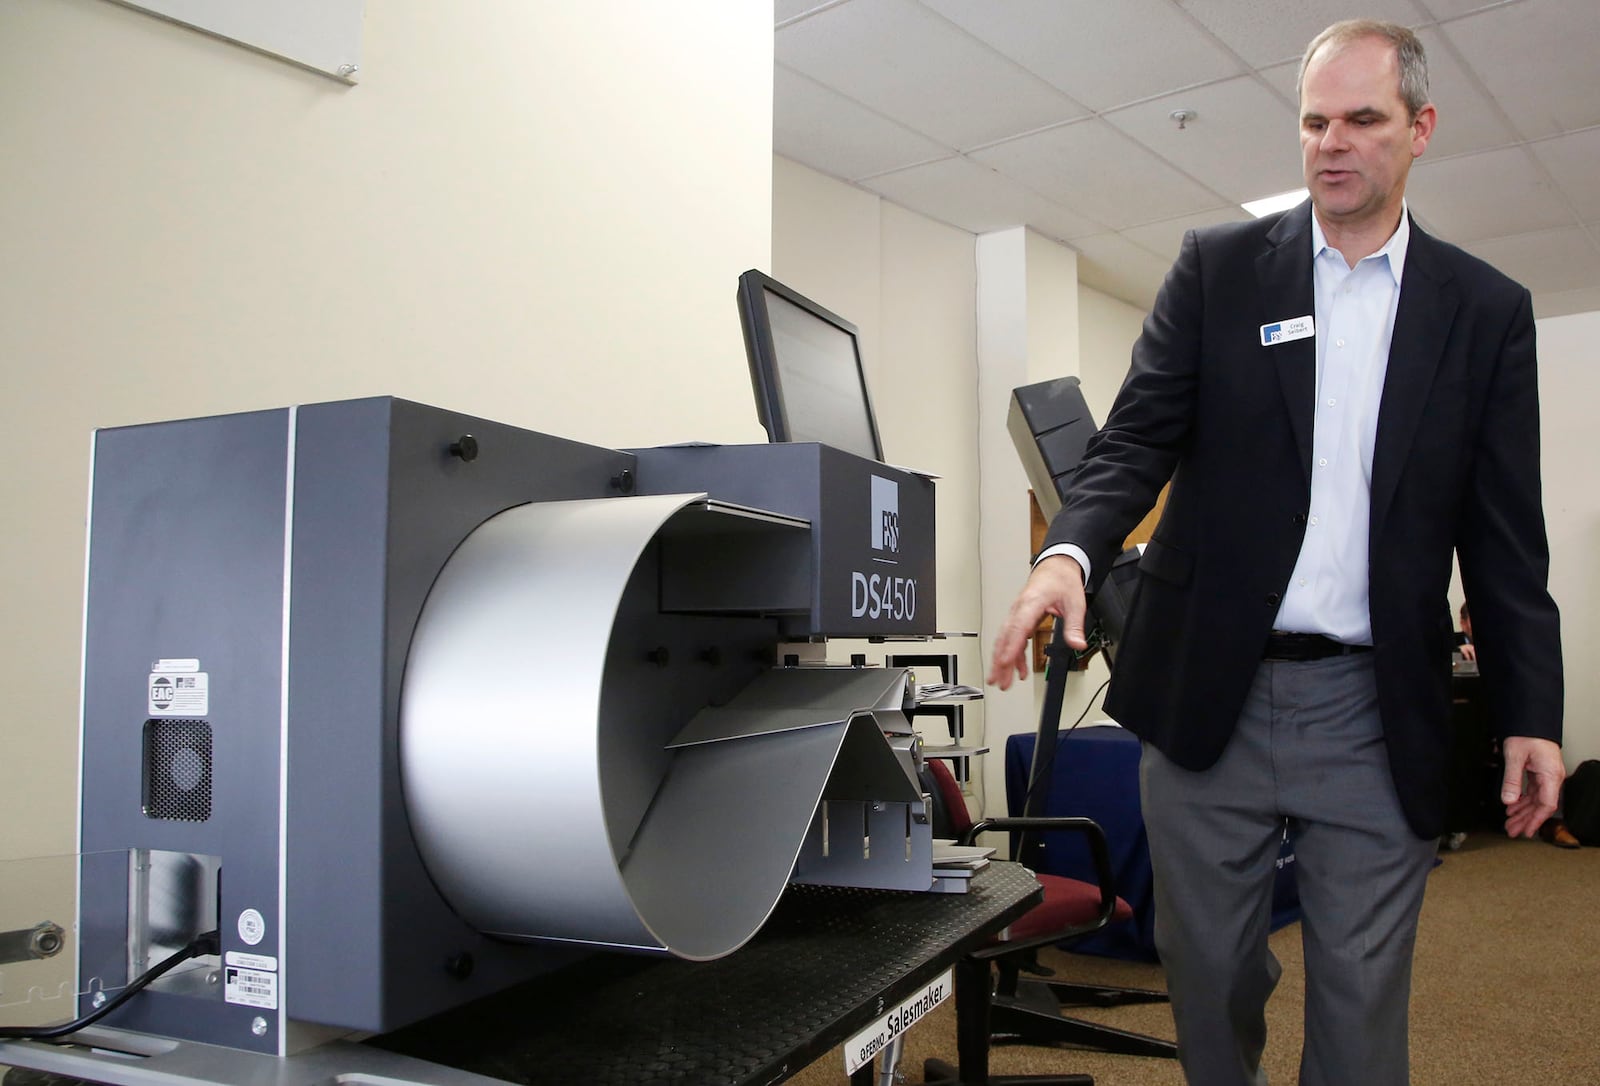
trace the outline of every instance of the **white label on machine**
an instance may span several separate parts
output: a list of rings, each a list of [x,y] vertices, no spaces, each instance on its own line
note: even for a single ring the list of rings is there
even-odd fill
[[[208,673],[196,671],[188,673],[153,671],[149,674],[148,695],[148,714],[153,717],[204,717],[209,716]]]
[[[266,931],[265,920],[261,913],[253,908],[248,908],[240,913],[237,922],[237,929],[240,937],[246,944],[254,946],[260,943],[264,937]]]
[[[891,1009],[884,1015],[849,1039],[843,1047],[846,1075],[853,1075],[887,1048],[892,1041],[901,1036],[913,1025],[950,996],[953,988],[953,970],[948,970],[921,990]]]
[[[149,669],[154,673],[191,673],[200,671],[198,659],[187,658],[183,659],[161,659],[154,662]]]
[[[225,966],[225,1002],[263,1009],[276,1010],[278,1005],[278,977],[276,973]]]
[[[228,951],[225,955],[224,959],[227,965],[248,969],[275,972],[278,967],[277,957],[245,953],[237,951]]]

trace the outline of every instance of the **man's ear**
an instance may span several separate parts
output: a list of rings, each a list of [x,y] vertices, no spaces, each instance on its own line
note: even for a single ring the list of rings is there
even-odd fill
[[[1412,153],[1414,158],[1421,156],[1431,138],[1437,123],[1437,111],[1433,104],[1429,103],[1418,112],[1412,123]]]

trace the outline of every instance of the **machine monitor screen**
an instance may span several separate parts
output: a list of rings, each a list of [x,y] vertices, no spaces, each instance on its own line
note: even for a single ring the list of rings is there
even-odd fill
[[[884,459],[861,359],[856,326],[754,269],[740,276],[738,298],[746,348],[760,419],[772,442],[819,442],[872,460]]]

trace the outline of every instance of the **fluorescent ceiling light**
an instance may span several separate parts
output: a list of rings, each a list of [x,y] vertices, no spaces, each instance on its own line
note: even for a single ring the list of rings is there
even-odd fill
[[[1293,190],[1240,204],[1243,210],[1257,218],[1280,211],[1286,210],[1299,204],[1308,196],[1308,190],[1304,188]]]

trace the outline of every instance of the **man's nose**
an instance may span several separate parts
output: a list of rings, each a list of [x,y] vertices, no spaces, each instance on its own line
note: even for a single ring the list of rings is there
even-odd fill
[[[1348,134],[1346,125],[1337,120],[1328,122],[1319,141],[1322,151],[1336,151],[1348,148]]]

